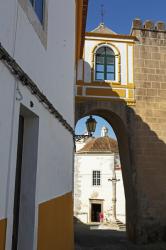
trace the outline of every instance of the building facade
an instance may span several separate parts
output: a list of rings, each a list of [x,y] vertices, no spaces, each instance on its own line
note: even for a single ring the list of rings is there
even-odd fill
[[[0,16],[1,28],[0,39],[0,139],[3,143],[0,148],[0,250],[29,250],[36,249],[40,250],[55,249],[73,249],[73,210],[72,187],[73,163],[74,91],[76,59],[81,58],[86,19],[87,1],[80,1],[30,0],[7,0],[1,1]],[[64,92],[67,94],[64,102]],[[75,48],[77,43],[77,52]]]
[[[135,98],[134,84],[133,77],[133,49],[135,37],[130,35],[120,35],[107,28],[102,22],[97,28],[90,32],[86,33],[85,39],[84,54],[83,59],[80,60],[78,66],[77,78],[76,93],[76,101],[80,102],[86,98],[86,100],[93,100],[97,98],[101,100],[120,99],[124,100],[131,105],[134,104]]]
[[[102,24],[94,31],[86,33],[86,42],[84,54],[84,60],[79,61],[78,79],[76,86],[76,121],[88,115],[97,115],[107,120],[113,128],[117,136],[121,161],[126,199],[126,221],[127,235],[132,241],[140,243],[154,242],[162,239],[165,240],[166,217],[165,213],[166,205],[165,198],[166,192],[165,185],[166,139],[165,129],[166,121],[166,70],[166,28],[165,23],[148,21],[143,22],[139,19],[134,19],[132,25],[130,35],[125,35],[115,34]]]
[[[80,142],[76,143],[78,146],[75,156],[74,173],[74,213],[75,217],[84,223],[93,223],[100,222],[100,214],[103,214],[103,218],[102,222],[107,223],[111,223],[114,219],[118,219],[125,224],[125,199],[123,183],[120,160],[119,158],[117,141],[116,141],[107,136],[108,129],[106,133],[102,131],[102,137],[96,138],[90,138],[83,142],[81,148]],[[115,184],[115,193],[113,193],[113,185]],[[116,200],[115,208],[113,203]],[[113,211],[115,209],[116,216]],[[103,126],[102,130],[106,129]],[[116,183],[113,182],[115,178]]]

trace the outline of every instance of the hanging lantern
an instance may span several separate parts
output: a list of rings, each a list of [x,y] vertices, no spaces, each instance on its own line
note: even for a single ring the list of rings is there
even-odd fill
[[[89,136],[92,136],[92,133],[94,133],[96,129],[96,126],[97,122],[96,121],[92,116],[91,114],[90,116],[87,120],[86,123],[87,131]]]

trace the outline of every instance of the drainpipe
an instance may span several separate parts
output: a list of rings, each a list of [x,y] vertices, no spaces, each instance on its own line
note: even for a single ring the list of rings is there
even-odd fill
[[[114,157],[114,164],[112,170],[112,179],[109,179],[109,181],[112,181],[112,211],[111,222],[116,222],[116,200],[117,202],[116,197],[116,185],[119,180],[120,182],[120,180],[116,178],[115,165],[115,155]]]
[[[116,220],[116,184],[117,180],[116,178],[115,167],[113,167],[112,174],[112,180],[111,178],[112,184],[112,221],[115,222]]]

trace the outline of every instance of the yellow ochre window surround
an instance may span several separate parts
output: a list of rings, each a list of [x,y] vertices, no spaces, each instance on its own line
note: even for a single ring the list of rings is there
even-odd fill
[[[100,44],[93,50],[92,69],[92,77],[93,81],[97,81],[104,82],[104,81],[109,82],[120,83],[121,81],[121,60],[119,50],[113,45],[112,47],[112,44]]]
[[[95,80],[115,80],[115,55],[113,51],[113,50],[108,47],[104,47],[104,46],[100,48],[99,48],[96,53],[95,58]]]

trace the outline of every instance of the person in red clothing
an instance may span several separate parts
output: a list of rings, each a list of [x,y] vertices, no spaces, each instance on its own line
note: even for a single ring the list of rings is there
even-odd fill
[[[102,223],[104,219],[104,215],[103,212],[100,212],[99,215],[99,221]]]

